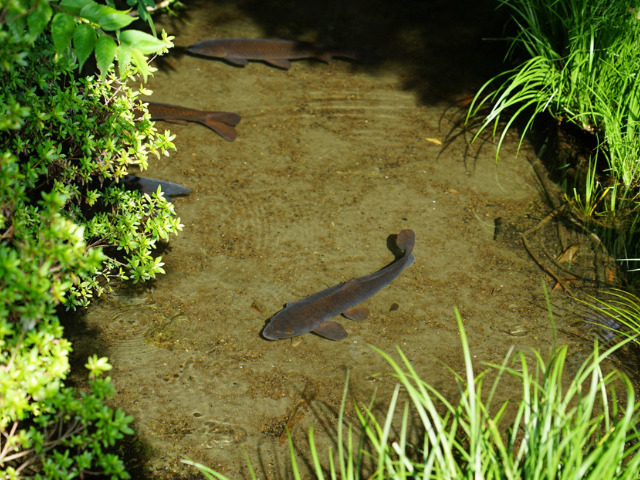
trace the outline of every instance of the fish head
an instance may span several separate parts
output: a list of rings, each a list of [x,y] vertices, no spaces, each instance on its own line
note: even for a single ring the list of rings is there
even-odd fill
[[[269,340],[277,340],[281,339],[290,338],[307,332],[301,332],[293,326],[280,322],[274,322],[273,318],[265,327],[262,332],[263,337]]]
[[[262,332],[263,337],[270,340],[276,340],[289,338],[305,334],[311,331],[317,326],[319,322],[315,322],[313,316],[301,316],[298,307],[299,303],[295,304],[287,304],[284,309],[272,316]]]
[[[218,42],[214,41],[202,41],[191,45],[187,47],[187,51],[199,55],[219,58],[223,58],[227,56],[227,51],[225,47]]]

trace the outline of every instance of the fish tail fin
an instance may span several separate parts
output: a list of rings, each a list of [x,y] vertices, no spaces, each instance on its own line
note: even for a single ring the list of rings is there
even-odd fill
[[[330,62],[335,55],[336,55],[335,52],[327,51],[320,51],[322,52],[317,52],[314,57],[315,58],[326,63],[330,63]]]
[[[227,112],[216,111],[214,112],[206,112],[206,118],[214,121],[223,123],[230,126],[236,126],[241,120],[241,116],[235,113]]]
[[[379,57],[372,52],[367,50],[345,49],[342,50],[334,51],[331,56],[336,57],[345,58],[359,63],[366,64],[370,64],[379,62]]]
[[[228,141],[233,141],[237,138],[237,133],[235,129],[235,125],[239,122],[239,115],[236,122],[232,117],[231,122],[235,121],[235,123],[227,123],[226,121],[222,120],[212,113],[220,113],[218,112],[212,112],[208,113],[202,121],[203,124],[217,133],[223,138]],[[232,115],[237,115],[235,114],[229,114]]]
[[[415,243],[415,234],[413,230],[408,229],[404,229],[397,234],[396,243],[399,248],[405,251],[406,256],[410,255],[414,247]]]

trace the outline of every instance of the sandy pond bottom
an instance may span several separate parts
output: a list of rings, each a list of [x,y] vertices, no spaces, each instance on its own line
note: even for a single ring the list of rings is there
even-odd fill
[[[163,252],[166,275],[145,285],[123,289],[95,301],[87,310],[67,319],[67,329],[74,343],[74,361],[79,368],[90,354],[107,355],[114,367],[111,373],[117,392],[111,403],[135,417],[136,440],[125,450],[135,478],[201,478],[178,460],[187,455],[234,478],[246,477],[245,451],[261,478],[288,478],[288,447],[282,432],[289,423],[299,457],[309,459],[306,433],[313,424],[322,455],[334,444],[336,419],[347,371],[352,372],[348,401],[367,402],[377,389],[375,408],[383,413],[395,382],[375,374],[391,371],[371,345],[393,354],[399,345],[422,377],[454,400],[458,390],[444,363],[462,372],[462,353],[453,307],[460,309],[477,367],[483,362],[500,362],[512,346],[532,359],[531,348],[548,351],[552,336],[542,289],[545,276],[523,248],[519,235],[547,214],[526,148],[516,158],[513,138],[495,164],[493,146],[468,151],[464,134],[445,142],[453,127],[454,101],[470,96],[486,77],[477,55],[488,55],[479,11],[451,8],[437,2],[405,3],[401,11],[379,2],[337,2],[321,12],[306,11],[295,2],[246,2],[191,4],[184,21],[159,20],[180,46],[215,37],[320,36],[378,47],[382,60],[376,65],[298,61],[287,72],[254,62],[243,69],[218,61],[177,54],[164,58],[161,69],[149,83],[155,101],[208,110],[226,110],[242,114],[236,142],[228,143],[201,125],[176,126],[158,122],[176,134],[177,153],[154,163],[144,175],[177,182],[193,189],[192,195],[174,202],[185,229]],[[416,231],[415,264],[367,303],[372,315],[362,323],[340,319],[350,336],[337,343],[312,335],[272,342],[259,337],[265,322],[287,302],[294,301],[342,281],[373,272],[394,259],[386,240],[406,227]],[[572,342],[569,325],[576,319],[559,308],[563,293],[551,292],[562,343]],[[496,218],[504,226],[494,238]],[[517,395],[505,388],[500,398]]]

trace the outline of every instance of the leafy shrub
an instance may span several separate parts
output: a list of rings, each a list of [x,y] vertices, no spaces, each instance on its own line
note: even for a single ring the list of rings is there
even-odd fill
[[[150,155],[159,156],[174,148],[170,134],[157,132],[133,89],[126,85],[152,72],[144,55],[166,51],[172,44],[163,31],[161,40],[138,30],[121,30],[134,20],[127,13],[91,0],[0,0],[0,478],[77,478],[89,471],[104,472],[112,478],[129,478],[119,459],[106,450],[129,429],[131,418],[103,404],[114,388],[99,373],[109,368],[106,359],[90,359],[90,391],[81,394],[63,384],[69,369],[70,345],[55,314],[58,305],[74,308],[88,304],[92,296],[109,289],[110,279],[146,280],[163,271],[161,258],[151,256],[154,246],[183,228],[172,207],[159,191],[151,195],[125,189],[122,179],[131,167],[146,169]],[[101,75],[83,77],[78,71],[93,54]],[[119,76],[114,72],[114,60],[118,60]]]
[[[3,478],[9,479],[31,477],[52,480],[75,478],[87,471],[97,469],[112,478],[130,478],[118,456],[108,451],[125,434],[132,434],[129,424],[134,419],[120,410],[113,410],[102,402],[114,394],[114,389],[108,377],[102,378],[101,373],[112,368],[105,359],[92,356],[86,366],[90,370],[89,391],[79,393],[73,388],[50,389],[51,393],[38,402],[39,411],[26,420],[12,422],[7,432],[4,425],[4,447],[0,452],[0,464],[7,464]]]

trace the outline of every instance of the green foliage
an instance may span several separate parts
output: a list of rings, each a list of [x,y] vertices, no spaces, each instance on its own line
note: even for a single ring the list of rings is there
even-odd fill
[[[81,394],[63,384],[68,373],[70,345],[57,318],[55,309],[61,305],[71,308],[87,305],[92,296],[109,289],[111,278],[145,280],[163,272],[161,258],[151,256],[155,245],[183,228],[172,207],[159,192],[149,195],[127,190],[121,181],[131,167],[146,169],[150,155],[159,156],[174,148],[169,132],[158,133],[134,91],[124,81],[132,83],[151,72],[145,55],[161,53],[171,44],[164,33],[162,41],[137,30],[124,30],[134,19],[117,9],[88,0],[0,0],[0,366],[0,478],[82,478],[89,473],[104,473],[111,478],[129,478],[119,458],[109,451],[118,439],[129,432],[130,417],[103,404],[114,388],[100,375],[110,368],[105,359],[89,358],[90,390]],[[93,55],[101,75],[82,76],[79,69]],[[115,75],[114,60],[120,65],[119,77]]]
[[[0,446],[0,463],[3,467],[4,474],[2,478],[10,479],[27,478],[54,480],[64,480],[81,477],[82,473],[96,468],[112,479],[123,479],[130,478],[120,458],[109,451],[125,435],[134,433],[129,426],[133,419],[120,410],[113,410],[104,404],[105,400],[113,395],[114,389],[108,377],[101,377],[102,372],[111,368],[105,359],[89,358],[90,375],[88,392],[77,392],[74,388],[64,387],[60,388],[50,387],[50,394],[40,399],[38,411],[22,415],[20,419],[13,419],[4,433]]]
[[[54,277],[61,280],[54,288],[56,300],[73,307],[86,305],[93,291],[102,292],[104,285],[97,282],[98,277],[106,281],[112,278],[145,280],[163,272],[161,258],[152,258],[151,252],[157,242],[182,229],[171,204],[159,194],[147,195],[128,190],[118,182],[132,166],[147,168],[149,154],[159,155],[173,148],[172,136],[158,133],[136,99],[139,94],[124,86],[111,72],[103,81],[90,77],[77,79],[70,75],[71,64],[64,58],[55,59],[50,45],[42,38],[29,53],[30,62],[25,66],[18,65],[1,75],[4,95],[17,105],[27,105],[28,116],[12,121],[11,126],[20,127],[0,134],[0,144],[7,149],[1,167],[3,171],[0,195],[5,212],[0,220],[0,225],[12,226],[12,240],[4,246],[9,250],[30,244],[36,258],[43,242],[40,223],[55,213],[77,224],[74,233],[78,239],[86,239],[90,247],[111,247],[109,258],[104,258],[99,249],[93,248],[82,254],[84,245],[77,245],[76,251],[69,250],[68,256],[78,260],[89,254],[91,262],[83,269],[73,263],[50,266],[59,269]],[[44,192],[49,200],[39,207],[31,200]],[[74,272],[77,281],[73,282],[69,272]],[[66,242],[60,248],[62,252],[67,246]]]
[[[617,257],[635,251],[637,235],[640,231],[640,94],[640,54],[640,25],[637,2],[630,0],[611,2],[607,0],[559,0],[548,2],[525,0],[501,0],[500,4],[510,9],[518,30],[517,36],[511,39],[510,56],[522,59],[516,67],[488,81],[477,94],[469,110],[468,119],[486,113],[476,136],[489,127],[494,135],[498,135],[498,151],[507,134],[519,117],[525,118],[523,134],[530,129],[536,117],[545,112],[561,122],[575,125],[592,135],[598,147],[590,161],[589,172],[579,183],[586,183],[586,189],[576,189],[572,192],[580,212],[588,215],[587,220],[596,223],[601,235],[610,235],[614,230],[623,243],[608,242]],[[597,156],[608,166],[595,175]],[[499,122],[506,117],[504,126]]]
[[[332,479],[388,478],[471,479],[589,479],[600,480],[637,479],[640,466],[637,425],[640,420],[640,404],[635,402],[633,385],[623,373],[604,373],[600,364],[620,346],[599,353],[597,343],[591,356],[580,365],[571,381],[566,381],[567,347],[553,348],[548,362],[535,350],[533,366],[522,352],[511,360],[511,351],[502,365],[489,365],[489,370],[476,375],[462,320],[456,311],[465,365],[464,377],[454,373],[460,394],[458,403],[452,403],[438,390],[420,378],[409,359],[398,348],[399,362],[386,353],[376,349],[392,367],[394,379],[399,382],[391,398],[386,416],[380,420],[372,406],[355,405],[359,434],[349,425],[345,439],[343,418],[348,384],[348,376],[339,415],[336,460],[330,449],[328,453],[328,469],[320,463],[312,429],[309,434],[311,460],[306,463],[313,466],[316,478],[323,479],[328,475]],[[513,377],[521,387],[520,397],[512,404],[507,401],[494,406],[493,400],[505,376]],[[209,479],[225,479],[221,474],[190,460],[182,461],[197,468]],[[294,447],[290,440],[293,479],[302,478],[296,464]],[[489,392],[483,392],[484,382],[491,369],[496,375]],[[409,435],[416,422],[420,425],[421,439],[413,443]],[[407,399],[401,407],[401,388],[406,392]],[[507,424],[506,432],[498,428]],[[372,461],[374,472],[368,468]]]
[[[468,115],[478,114],[483,106],[492,101],[492,108],[482,124],[482,130],[492,125],[496,134],[501,116],[514,108],[516,114],[511,116],[499,139],[499,148],[515,116],[523,114],[528,116],[526,132],[536,114],[547,111],[558,120],[573,123],[585,130],[600,135],[603,142],[607,141],[614,127],[632,135],[627,129],[637,125],[638,102],[636,92],[640,84],[636,74],[640,66],[640,58],[636,55],[640,30],[640,23],[634,14],[635,2],[628,0],[618,2],[578,0],[559,0],[552,2],[532,2],[528,0],[500,0],[501,4],[510,8],[518,28],[518,35],[511,40],[510,55],[523,53],[527,58],[514,69],[503,73],[486,83],[478,93]],[[616,159],[611,159],[613,170],[623,178],[625,185],[630,185],[635,173],[616,169]],[[614,107],[623,118],[611,124],[606,116],[613,113],[602,111]],[[487,95],[487,90],[497,84],[496,88]]]
[[[156,10],[155,0],[126,0],[127,5],[131,7],[135,7],[138,14],[141,19],[149,24],[153,35],[156,36],[154,24],[151,17],[150,12]],[[170,2],[163,2],[163,8],[168,9],[170,4],[174,3],[178,3],[178,0],[173,0]],[[115,7],[115,0],[106,0],[107,4],[112,7]]]
[[[636,348],[640,347],[640,298],[632,293],[617,289],[612,289],[606,292],[606,296],[600,299],[592,297],[587,301],[583,302],[594,310],[594,320],[588,322],[610,331],[607,337],[622,338],[629,339]]]
[[[126,77],[127,68],[132,61],[145,80],[150,72],[144,55],[166,52],[173,44],[163,31],[161,39],[156,38],[154,28],[153,35],[137,30],[121,30],[131,24],[136,18],[123,11],[89,0],[3,0],[0,4],[0,25],[5,24],[9,35],[27,43],[33,43],[46,29],[50,32],[56,52],[77,61],[80,69],[91,55],[95,55],[96,62],[103,77],[107,75],[109,68],[117,58],[121,78]],[[143,19],[153,25],[145,6],[154,5],[153,0],[135,0],[129,2],[130,6],[136,4]]]

